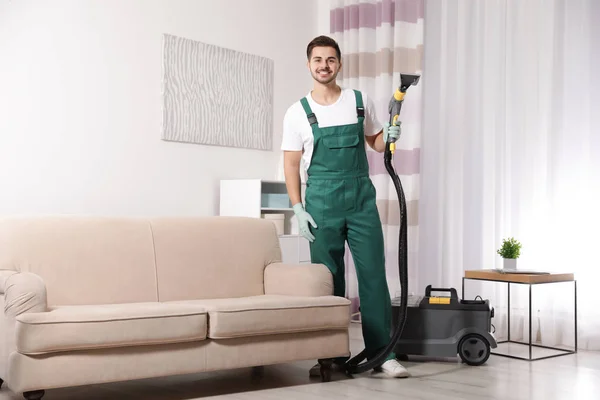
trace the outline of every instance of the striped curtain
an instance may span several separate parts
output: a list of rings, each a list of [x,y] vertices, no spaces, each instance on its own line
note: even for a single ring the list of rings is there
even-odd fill
[[[400,84],[400,73],[421,74],[424,36],[424,0],[386,0],[382,1],[332,0],[330,7],[330,35],[339,43],[342,54],[342,70],[338,76],[340,86],[361,90],[373,99],[378,117],[382,123],[389,120],[388,103],[394,91]],[[408,239],[409,292],[420,293],[420,288],[415,287],[417,262],[419,186],[421,134],[421,81],[419,85],[410,88],[405,99],[401,116],[402,132],[394,158],[395,168],[401,180],[407,201]],[[396,191],[383,163],[383,154],[367,148],[371,178],[377,190],[377,202],[384,230],[386,253],[386,269],[391,298],[400,296],[398,269],[399,210]],[[358,286],[352,257],[347,247],[346,252],[346,263],[347,297],[353,302],[353,313],[358,309]]]

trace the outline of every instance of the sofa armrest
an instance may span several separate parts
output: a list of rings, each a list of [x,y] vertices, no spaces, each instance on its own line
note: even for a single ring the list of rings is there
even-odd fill
[[[0,270],[0,294],[4,294],[5,292],[6,285],[6,281],[10,276],[18,273],[18,271],[12,270]]]
[[[278,295],[303,296],[326,296],[333,295],[333,276],[327,267],[321,264],[295,264],[271,263],[265,269],[264,278],[265,294]]]
[[[47,299],[46,286],[43,280],[40,276],[30,272],[18,272],[7,277],[5,282],[4,295],[4,312],[6,316],[14,317],[27,312],[43,312],[47,311]]]

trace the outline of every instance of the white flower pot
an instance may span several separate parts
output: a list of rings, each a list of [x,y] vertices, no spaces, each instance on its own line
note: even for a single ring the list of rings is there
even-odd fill
[[[503,269],[507,270],[515,270],[517,267],[517,259],[511,258],[504,258],[503,261]]]

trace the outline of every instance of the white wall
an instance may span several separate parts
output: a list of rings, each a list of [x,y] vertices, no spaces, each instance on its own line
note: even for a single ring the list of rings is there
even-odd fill
[[[305,67],[305,47],[319,30],[317,0],[188,0],[56,0],[52,1],[0,0],[0,215],[54,213],[102,215],[213,215],[218,213],[218,181],[222,178],[276,178],[282,119],[288,106],[307,92],[313,84]],[[270,152],[166,142],[161,140],[161,57],[163,32],[271,58],[275,61],[274,147]],[[223,122],[233,129],[244,129],[245,115],[231,115],[231,119]]]
[[[331,36],[330,29],[330,6],[333,2],[330,0],[317,0],[317,35],[324,35]]]

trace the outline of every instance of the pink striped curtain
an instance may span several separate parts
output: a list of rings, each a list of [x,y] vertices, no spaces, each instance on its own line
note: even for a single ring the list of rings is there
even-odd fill
[[[373,99],[378,116],[382,123],[389,120],[388,103],[394,91],[400,84],[400,73],[421,74],[424,36],[424,0],[367,1],[349,0],[332,0],[330,8],[330,24],[331,36],[340,44],[342,55],[342,71],[339,76],[339,85],[361,90]],[[407,202],[408,232],[409,292],[420,293],[422,289],[415,287],[417,274],[419,183],[421,135],[421,93],[422,79],[418,86],[411,87],[405,99],[401,115],[402,133],[395,155],[395,168],[401,179]],[[386,268],[390,293],[393,298],[400,294],[398,271],[399,208],[394,186],[383,164],[383,154],[368,149],[371,177],[377,190],[377,202],[383,224],[386,248]],[[358,307],[358,287],[352,257],[346,248],[347,297],[352,300],[355,313]]]

